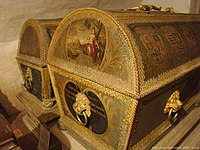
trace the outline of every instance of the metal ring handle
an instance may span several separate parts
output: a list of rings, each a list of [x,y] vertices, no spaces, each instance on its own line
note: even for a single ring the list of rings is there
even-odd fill
[[[178,114],[178,112],[175,113],[174,117],[172,117],[172,113],[174,109],[172,108],[171,108],[168,114],[168,120],[172,123],[176,121]]]
[[[83,122],[79,116],[80,115],[76,113],[76,116],[78,120],[81,125],[86,126],[88,122],[88,118],[86,113],[85,112],[84,110],[82,113],[84,117],[85,122]]]

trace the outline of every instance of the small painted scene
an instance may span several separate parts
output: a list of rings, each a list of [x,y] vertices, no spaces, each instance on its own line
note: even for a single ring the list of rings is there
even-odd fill
[[[105,28],[101,22],[93,19],[83,19],[74,22],[70,25],[67,31],[66,46],[67,54],[70,59],[75,61],[80,64],[95,68],[96,67],[97,69],[100,65],[102,61],[104,55],[106,44],[106,35]]]

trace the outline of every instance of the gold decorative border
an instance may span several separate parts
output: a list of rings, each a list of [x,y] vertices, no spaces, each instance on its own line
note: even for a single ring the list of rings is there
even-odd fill
[[[120,100],[127,104],[127,109],[125,110],[125,114],[123,118],[123,122],[121,127],[119,128],[121,129],[120,134],[118,141],[118,144],[116,145],[116,149],[126,149],[127,147],[132,127],[136,109],[138,104],[137,100],[114,91],[103,86],[95,83],[86,79],[79,77],[73,74],[67,72],[55,67],[48,65],[48,67],[50,71],[50,76],[52,81],[58,107],[61,114],[61,121],[63,117],[65,119],[64,120],[68,119],[68,122],[62,121],[62,122],[69,130],[72,135],[80,140],[79,138],[83,136],[85,138],[81,139],[86,142],[87,141],[88,142],[95,147],[99,144],[102,148],[103,145],[108,145],[104,147],[107,149],[111,149],[109,148],[109,144],[100,139],[101,135],[95,134],[88,129],[80,125],[74,120],[69,117],[65,116],[65,115],[63,108],[62,103],[63,97],[61,100],[60,94],[64,95],[63,94],[62,91],[59,95],[58,85],[58,81],[56,81],[55,77],[55,73],[56,73],[69,79],[66,80],[72,80],[82,84],[89,88],[89,87],[95,90],[99,91],[112,97]],[[63,85],[59,88],[64,87]]]
[[[133,11],[109,11],[108,9],[107,13],[108,13],[114,17],[118,21],[123,23],[129,21],[127,22],[138,23],[153,23],[158,22],[156,23],[163,22],[189,22],[200,21],[200,15],[198,14],[192,14],[176,13],[158,12],[145,12],[139,11],[141,12]]]
[[[39,21],[41,25],[45,27],[52,26],[58,26],[59,24],[62,20],[62,18],[58,18],[56,19],[37,19],[38,23]]]
[[[44,70],[43,76],[45,77],[42,77],[44,81],[43,80],[44,84],[43,89],[44,89],[43,98],[46,100],[51,100],[52,96],[51,98],[50,92],[51,94],[50,84],[51,80],[50,82],[50,77],[49,72],[47,67],[43,68]]]
[[[55,79],[54,73],[53,72],[51,66],[47,64],[48,69],[49,71],[50,77],[52,84],[54,92],[56,99],[57,104],[59,112],[61,117],[65,116],[65,115],[61,101],[59,94],[58,87],[58,85]]]
[[[18,60],[25,61],[26,62],[30,62],[28,63],[36,65],[40,67],[46,66],[45,63],[38,58],[26,55],[22,54],[21,54],[15,58]]]

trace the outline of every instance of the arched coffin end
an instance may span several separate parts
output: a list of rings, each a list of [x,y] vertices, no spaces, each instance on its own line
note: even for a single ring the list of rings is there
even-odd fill
[[[52,37],[57,27],[61,20],[62,19],[49,19],[45,20],[39,19],[28,19],[24,24],[21,30],[20,39],[19,37],[17,56],[16,58],[20,69],[23,81],[23,87],[30,93],[35,96],[36,102],[38,98],[41,103],[41,109],[50,110],[55,104],[55,98],[49,74],[47,67],[47,55]]]
[[[54,19],[44,20],[28,19],[24,24],[21,30],[18,47],[18,51],[17,54],[18,58],[25,59],[27,59],[27,61],[35,60],[39,62],[38,63],[42,64],[46,64],[47,59],[47,55],[50,43],[53,35],[57,27],[61,20],[62,19]]]
[[[137,80],[137,67],[135,62],[132,48],[128,38],[126,34],[116,19],[108,12],[92,8],[82,8],[84,9],[79,9],[71,13],[66,17],[63,20],[59,26],[52,41],[49,52],[48,61],[50,65],[54,66],[67,71],[89,79],[100,84],[104,85],[108,87],[127,94],[136,96],[138,92],[135,81]]]

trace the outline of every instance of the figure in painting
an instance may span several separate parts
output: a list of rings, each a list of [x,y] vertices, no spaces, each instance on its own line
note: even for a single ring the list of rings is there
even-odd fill
[[[98,67],[101,63],[104,54],[106,42],[105,33],[105,28],[101,22],[99,21],[87,19],[85,20],[81,20],[73,23],[73,27],[72,25],[68,30],[67,35],[69,37],[71,37],[66,39],[67,47],[67,53],[69,58],[81,64],[86,65],[90,67],[94,67],[98,68]]]
[[[83,53],[86,55],[90,55],[92,57],[93,63],[95,63],[97,58],[97,54],[98,55],[100,51],[98,50],[100,50],[97,39],[95,33],[95,28],[93,28],[92,31],[88,37],[87,41],[88,39],[88,41],[84,46]]]

